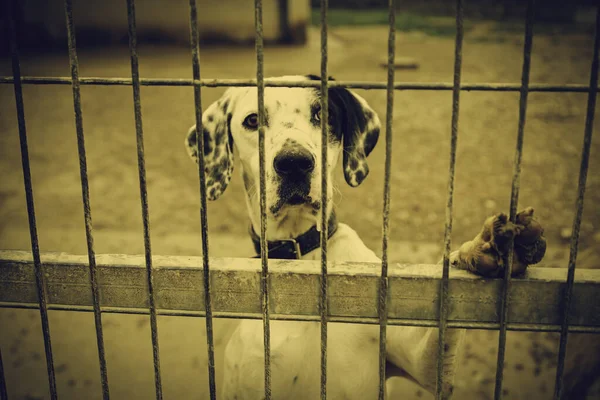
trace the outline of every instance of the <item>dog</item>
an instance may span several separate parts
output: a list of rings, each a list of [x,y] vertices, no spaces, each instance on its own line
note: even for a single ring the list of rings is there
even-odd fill
[[[380,262],[379,258],[363,242],[355,231],[347,225],[337,222],[333,208],[333,171],[341,153],[345,181],[352,187],[359,186],[369,173],[367,157],[377,143],[381,125],[378,115],[361,96],[345,88],[330,88],[328,94],[328,155],[325,165],[329,185],[321,188],[321,89],[269,87],[264,92],[265,115],[265,163],[268,255],[272,258],[320,259],[319,236],[322,212],[326,213],[329,229],[327,256],[330,261]],[[260,255],[260,216],[257,88],[231,88],[203,113],[202,120],[207,199],[215,200],[226,190],[233,172],[235,146],[238,152],[251,226],[251,236]],[[375,325],[328,323],[327,395],[329,399],[378,399],[379,373],[379,327]],[[320,391],[320,325],[316,322],[271,321],[271,388],[273,397],[295,400],[318,398]],[[220,398],[228,400],[264,399],[264,346],[262,321],[242,319],[225,348],[225,369]],[[438,342],[438,328],[389,326],[387,336],[388,375],[404,375],[430,391],[435,391]],[[517,224],[511,224],[504,213],[490,218],[476,238],[451,254],[451,264],[456,267],[487,275],[499,274],[509,238],[527,236],[532,222],[533,208],[521,213]],[[450,395],[464,329],[447,330],[444,352],[443,392]],[[192,126],[184,140],[191,159],[199,160],[196,127]],[[320,80],[316,75],[286,76],[274,79],[293,81]],[[541,257],[537,255],[520,263],[526,266]],[[327,191],[327,204],[321,204],[322,189]],[[515,260],[519,262],[519,247],[515,245]],[[541,225],[533,236],[541,238]]]

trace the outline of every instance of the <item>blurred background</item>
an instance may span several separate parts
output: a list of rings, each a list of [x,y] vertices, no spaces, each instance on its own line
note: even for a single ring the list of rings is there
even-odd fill
[[[451,107],[451,91],[396,91],[394,106],[390,261],[428,264],[441,259],[448,172]],[[144,254],[132,90],[130,86],[82,86],[81,91],[96,253]],[[529,95],[522,168],[519,208],[533,206],[544,227],[549,246],[543,265],[566,269],[587,105],[587,93],[536,93]],[[198,173],[182,145],[186,132],[195,121],[192,87],[143,87],[141,91],[152,245],[155,255],[201,255]],[[87,254],[71,87],[67,85],[24,85],[24,99],[40,250]],[[475,236],[487,216],[501,211],[508,212],[518,117],[518,92],[461,92],[452,248]],[[466,3],[462,77],[464,83],[519,83],[521,78],[525,6],[520,0],[472,0]],[[591,1],[551,1],[540,2],[536,13],[530,83],[589,84],[595,10]],[[398,1],[396,46],[397,82],[453,82],[455,20],[453,1]],[[387,0],[329,0],[329,74],[340,80],[385,81],[387,76]],[[249,0],[198,1],[202,78],[252,78],[256,72],[254,41],[254,3]],[[265,76],[320,73],[319,1],[264,0]],[[189,38],[189,6],[187,1],[139,0],[136,5],[141,78],[192,78]],[[81,77],[131,77],[125,1],[73,1]],[[50,313],[60,399],[101,398],[93,314],[55,312]],[[147,316],[104,315],[109,377],[113,398],[151,398],[154,393],[149,325]],[[0,309],[0,339],[10,399],[48,399],[43,347],[38,311]],[[203,319],[158,317],[165,398],[208,398],[204,323]],[[0,249],[30,249],[13,87],[3,83],[0,94]],[[63,3],[57,0],[26,0],[19,2],[21,66],[23,76],[70,76]],[[509,332],[504,386],[507,399],[552,398],[558,335]],[[384,159],[383,139],[368,159],[371,175],[358,189],[346,185],[339,170],[336,176],[338,217],[356,230],[370,248],[380,255]],[[224,196],[209,205],[210,256],[248,257],[253,255],[241,178],[236,174]],[[457,398],[492,399],[497,347],[497,331],[470,332],[463,364],[457,378]],[[600,171],[599,142],[593,140],[577,268],[599,267],[600,255]],[[600,340],[587,335],[571,335],[569,376],[580,398],[600,372]],[[385,120],[386,93],[380,90],[357,90]],[[408,382],[398,382],[395,394],[403,392],[405,399],[432,397]],[[13,75],[5,37],[0,42],[0,77]],[[217,352],[221,350],[234,321],[216,320]],[[202,88],[202,104],[205,109],[222,95],[223,88]]]

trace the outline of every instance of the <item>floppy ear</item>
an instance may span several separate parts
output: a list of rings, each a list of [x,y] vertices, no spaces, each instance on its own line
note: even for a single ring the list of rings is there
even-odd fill
[[[343,166],[346,183],[353,187],[359,186],[369,173],[366,158],[376,145],[379,135],[381,124],[378,116],[362,97],[344,88],[335,87],[329,90],[329,99],[333,114],[332,129],[340,129],[343,143]]]
[[[202,119],[203,131],[201,135],[204,145],[204,170],[206,181],[207,198],[210,200],[216,200],[225,190],[231,178],[233,170],[233,138],[230,131],[231,112],[229,112],[230,104],[230,96],[227,91],[219,100],[211,105],[203,114]],[[185,146],[191,158],[198,163],[198,147],[196,133],[196,124],[189,129],[185,142]]]

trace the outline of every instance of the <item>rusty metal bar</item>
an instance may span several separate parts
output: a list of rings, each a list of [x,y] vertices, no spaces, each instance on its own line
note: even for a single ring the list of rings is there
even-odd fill
[[[215,366],[214,343],[213,324],[209,262],[208,227],[206,185],[204,151],[204,144],[202,118],[201,91],[200,85],[194,84],[194,97],[196,128],[196,142],[198,145],[198,165],[200,196],[200,220],[202,243],[202,256],[205,312],[208,370],[209,390],[210,400],[216,400],[216,387]],[[194,82],[198,82],[200,78],[199,43],[198,32],[196,0],[190,0],[190,32],[192,59],[192,69]]]
[[[188,86],[199,85],[203,87],[257,87],[256,79],[201,79],[198,83],[191,79],[145,78],[140,78],[140,86]],[[486,91],[517,92],[521,91],[521,85],[516,83],[462,83],[460,87],[461,91]],[[566,92],[587,93],[591,90],[588,85],[576,84],[531,84],[528,92]],[[443,82],[394,82],[394,90],[421,90],[428,91],[453,90],[453,83]],[[329,81],[329,87],[343,87],[356,89],[377,90],[387,90],[387,82],[353,81]],[[80,85],[132,85],[132,79],[117,77],[112,78],[84,77],[80,79]],[[71,78],[65,77],[38,77],[26,76],[21,79],[21,84],[71,85]],[[303,87],[320,88],[320,81],[270,81],[267,77],[264,81],[265,87]],[[0,84],[12,84],[14,81],[13,77],[5,76],[0,76]]]
[[[554,399],[558,400],[562,397],[564,365],[567,348],[570,317],[570,313],[573,300],[573,289],[579,240],[580,229],[583,212],[584,200],[588,170],[594,122],[596,102],[596,90],[590,90],[588,97],[587,110],[578,185],[578,195],[576,203],[576,213],[574,218],[570,246],[570,251],[567,280],[567,285],[564,295],[564,303],[562,309],[561,335],[560,339],[556,377]],[[590,89],[596,89],[598,85],[599,51],[600,43],[600,4],[596,12],[595,37],[589,84]]]
[[[74,106],[81,183],[87,248],[88,253],[89,273],[93,304],[100,373],[103,399],[107,400],[110,398],[104,342],[101,311],[100,306],[100,297],[97,273],[92,227],[92,221],[89,191],[84,133],[79,78],[79,67],[77,54],[75,30],[72,9],[72,0],[65,0],[64,4],[66,20],[67,31]]]
[[[380,328],[379,347],[379,400],[385,400],[386,388],[385,384],[386,378],[386,345],[388,318],[388,267],[389,219],[391,195],[391,185],[390,183],[391,175],[393,121],[394,91],[393,87],[395,78],[395,4],[394,0],[389,0],[388,5],[388,18],[389,28],[388,41],[387,92],[386,115],[386,148],[384,182],[382,236],[382,248],[381,279],[379,289],[379,324]]]
[[[31,175],[24,106],[17,35],[17,26],[18,22],[16,10],[18,6],[17,0],[6,0],[5,5],[5,12],[8,28],[9,44],[11,56],[15,98],[19,135],[22,166],[31,244],[31,249],[35,270],[36,294],[39,306],[46,361],[48,379],[50,395],[52,400],[57,400],[57,391],[49,322],[47,304],[48,293],[46,285],[45,266],[41,263],[34,203]]]
[[[321,160],[322,164],[321,171],[321,233],[320,237],[321,249],[321,270],[319,307],[321,319],[320,322],[320,356],[321,365],[320,394],[321,400],[327,400],[327,352],[328,318],[329,311],[328,304],[328,278],[327,255],[328,227],[328,217],[327,213],[328,205],[327,193],[328,137],[329,114],[328,87],[328,26],[327,22],[328,0],[321,0],[320,5],[321,27],[321,123]]]
[[[7,388],[6,387],[6,381],[3,362],[2,357],[2,352],[0,348],[0,400],[8,400]]]
[[[147,284],[149,308],[151,335],[153,350],[153,358],[155,381],[155,390],[157,400],[162,400],[162,384],[161,379],[158,334],[157,320],[155,298],[150,234],[149,211],[148,203],[143,136],[142,116],[141,105],[139,75],[139,66],[137,52],[137,39],[135,15],[135,0],[127,0],[128,33],[131,63],[133,93],[137,148],[140,189],[141,207],[142,212],[145,258]]]
[[[450,145],[447,200],[445,216],[444,245],[442,280],[440,284],[439,315],[439,330],[437,356],[436,385],[436,399],[443,399],[448,397],[449,393],[444,392],[443,369],[444,364],[445,344],[449,305],[449,256],[451,248],[451,236],[453,220],[453,202],[457,144],[460,96],[460,89],[462,58],[462,48],[464,32],[463,26],[464,12],[462,0],[456,0],[456,25],[455,48],[455,55],[452,104],[452,111]]]
[[[521,164],[528,96],[532,46],[533,36],[533,29],[535,6],[535,0],[529,0],[527,6],[526,14],[524,48],[522,71],[522,80],[520,94],[518,131],[513,168],[509,218],[512,223],[516,222],[520,184]],[[509,312],[509,292],[511,284],[511,274],[513,258],[514,238],[510,239],[508,251],[503,260],[505,266],[503,284],[501,295],[500,325],[495,387],[494,394],[494,400],[500,400],[502,397],[502,390],[506,341],[507,327]]]
[[[255,21],[256,39],[255,43],[257,60],[257,71],[256,76],[258,103],[259,162],[260,188],[260,205],[261,227],[260,237],[261,249],[261,283],[260,288],[262,313],[264,336],[264,366],[265,400],[270,400],[271,396],[270,327],[270,314],[268,248],[266,234],[267,230],[266,203],[265,135],[266,118],[264,100],[264,49],[262,11],[262,0],[255,0]]]

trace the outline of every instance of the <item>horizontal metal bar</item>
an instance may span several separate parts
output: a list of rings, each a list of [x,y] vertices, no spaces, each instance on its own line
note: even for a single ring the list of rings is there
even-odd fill
[[[506,328],[510,331],[547,332],[560,332],[562,326],[555,324],[533,324],[509,323]],[[492,330],[497,330],[501,327],[499,323],[459,321],[449,321],[447,327],[454,328]],[[417,319],[395,319],[388,319],[388,325],[403,326],[437,327],[437,321]],[[164,316],[199,318],[207,316],[204,311],[189,311],[162,309],[157,309],[157,315]],[[149,315],[149,310],[142,308],[108,307],[101,308],[103,314]],[[341,323],[370,324],[375,325],[379,324],[378,318],[355,317],[347,317],[335,316],[329,318],[328,322]],[[213,318],[228,319],[262,319],[262,314],[254,313],[213,312]],[[300,315],[270,314],[270,320],[278,320],[320,322],[320,316]],[[56,311],[83,312],[93,312],[93,306],[50,304],[47,310]],[[34,303],[0,302],[0,308],[13,309],[27,309],[38,310],[39,306]],[[600,334],[600,326],[577,326],[569,326],[569,333],[577,333]]]
[[[256,87],[256,79],[202,79],[198,80],[188,79],[176,79],[140,78],[140,86],[189,86],[198,85],[204,87]],[[519,92],[521,88],[521,83],[461,83],[460,89],[466,91],[492,91]],[[589,86],[584,84],[530,84],[528,92],[575,92],[586,93],[590,92]],[[451,91],[454,83],[448,82],[396,82],[393,86],[395,90],[444,90]],[[387,89],[387,82],[351,81],[333,81],[328,83],[328,87],[343,87],[357,89]],[[116,77],[107,78],[95,77],[80,77],[79,81],[80,85],[132,85],[132,79]],[[71,77],[47,77],[25,76],[21,78],[21,84],[58,84],[71,85]],[[267,78],[264,82],[266,87],[309,87],[320,88],[320,81],[272,81]],[[8,84],[13,83],[13,77],[7,76],[0,76],[0,84]]]
[[[425,320],[437,326],[440,282],[442,273],[440,265],[409,265],[391,264],[389,268],[389,294],[388,319]],[[535,267],[529,269],[526,276],[513,281],[509,295],[512,306],[508,316],[508,324],[524,324],[561,325],[560,296],[564,291],[567,271],[563,269]],[[350,317],[370,318],[379,323],[378,312],[379,263],[329,263],[329,315],[331,320]],[[317,261],[270,260],[270,313],[288,315],[314,316],[319,320],[320,267]],[[223,312],[261,315],[260,280],[260,259],[211,258],[210,280],[215,316]],[[204,312],[203,275],[200,258],[154,256],[156,308],[189,312]],[[146,308],[148,304],[144,256],[97,255],[98,275],[101,295],[100,302],[103,312],[107,307],[130,308]],[[465,271],[451,270],[449,285],[448,321],[498,324],[499,320],[497,313],[502,280],[481,279]],[[87,257],[58,253],[43,253],[41,262],[45,265],[48,288],[48,303],[75,306],[92,306],[93,302],[88,280]],[[13,303],[36,303],[35,269],[30,253],[22,251],[0,251],[0,302]],[[586,269],[576,271],[570,319],[572,324],[600,328],[600,303],[594,300],[600,297],[600,270]]]

